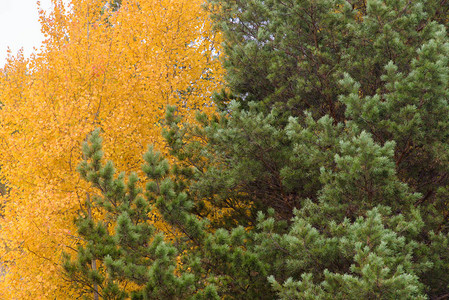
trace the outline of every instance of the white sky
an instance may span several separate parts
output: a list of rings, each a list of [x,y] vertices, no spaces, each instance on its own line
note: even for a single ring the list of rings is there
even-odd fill
[[[39,16],[38,11],[37,0],[0,0],[0,68],[4,66],[8,45],[11,49],[13,54],[16,54],[19,49],[23,47],[25,56],[28,57],[33,51],[33,47],[39,48],[44,37],[40,30]],[[41,7],[48,12],[51,7],[51,0],[40,0]]]

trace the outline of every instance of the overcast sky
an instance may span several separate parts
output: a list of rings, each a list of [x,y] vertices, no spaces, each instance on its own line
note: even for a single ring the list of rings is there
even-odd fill
[[[14,54],[22,47],[26,56],[29,56],[34,47],[38,48],[43,40],[43,36],[40,30],[40,24],[38,20],[38,11],[37,0],[0,0],[0,68],[4,66],[7,48],[9,46]],[[41,6],[44,9],[48,11],[51,7],[51,0],[40,0]]]

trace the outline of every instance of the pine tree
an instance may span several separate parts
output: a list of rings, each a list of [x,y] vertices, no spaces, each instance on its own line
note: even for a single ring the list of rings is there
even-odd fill
[[[165,241],[163,234],[156,232],[156,228],[151,224],[152,208],[148,200],[155,200],[154,192],[162,197],[156,201],[165,202],[164,197],[173,197],[170,187],[170,180],[164,180],[168,170],[168,162],[161,158],[161,154],[150,149],[145,158],[144,170],[151,181],[147,182],[147,200],[142,195],[142,190],[139,186],[139,179],[134,172],[128,176],[123,173],[116,175],[112,161],[104,162],[99,130],[95,130],[83,147],[85,159],[80,165],[78,170],[83,178],[90,183],[98,192],[90,202],[89,196],[80,215],[76,221],[82,241],[78,247],[76,259],[71,259],[70,255],[64,254],[64,268],[67,276],[86,296],[90,293],[97,299],[124,299],[130,297],[134,299],[183,299],[197,292],[197,296],[213,296],[213,288],[201,293],[197,291],[193,274],[184,272],[177,276],[176,267],[177,250],[172,244]],[[98,268],[92,268],[92,261],[99,262]],[[93,212],[98,212],[94,218]]]
[[[258,212],[274,208],[272,223],[281,223],[269,229],[281,239],[275,242],[267,236],[257,251],[272,267],[267,270],[274,288],[281,297],[317,292],[310,297],[374,297],[383,298],[441,296],[448,291],[448,254],[443,250],[448,241],[447,205],[448,167],[448,67],[449,46],[447,34],[449,4],[438,1],[340,1],[336,0],[254,1],[212,1],[215,22],[225,37],[225,64],[229,91],[215,97],[222,113],[213,118],[199,117],[202,127],[186,126],[169,115],[166,136],[179,160],[180,169],[192,169],[188,185],[199,216],[208,216],[216,226],[231,229],[238,225],[259,229]],[[301,252],[297,247],[309,239],[318,239],[317,252],[296,263],[290,253]],[[372,295],[361,292],[373,290],[369,269],[383,270],[378,283],[391,282]],[[364,228],[377,221],[373,234],[361,233],[351,237],[341,228]],[[403,243],[398,249],[386,240],[395,235]],[[373,262],[360,261],[361,250],[372,256]],[[225,216],[215,213],[223,209],[228,212]],[[401,225],[390,220],[402,218]],[[272,252],[266,249],[271,242]],[[380,237],[374,242],[372,235]]]

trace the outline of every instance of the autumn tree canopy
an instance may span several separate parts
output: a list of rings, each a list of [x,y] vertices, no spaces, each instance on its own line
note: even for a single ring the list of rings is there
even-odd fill
[[[53,0],[53,11],[41,12],[40,20],[46,39],[40,51],[26,59],[20,54],[9,57],[0,75],[0,127],[1,145],[0,162],[3,181],[8,185],[9,193],[4,198],[4,218],[1,222],[2,262],[7,268],[7,274],[0,284],[1,297],[8,299],[47,298],[62,299],[76,294],[62,277],[60,264],[62,252],[74,249],[79,240],[72,222],[85,199],[89,186],[82,181],[75,169],[82,157],[80,146],[94,128],[102,128],[107,156],[125,171],[140,171],[141,155],[151,143],[164,152],[160,122],[167,104],[178,105],[187,119],[192,120],[196,110],[212,111],[211,92],[220,85],[221,71],[217,58],[219,51],[219,36],[212,32],[208,15],[201,6],[202,1],[182,0],[115,1],[95,0],[67,1]]]

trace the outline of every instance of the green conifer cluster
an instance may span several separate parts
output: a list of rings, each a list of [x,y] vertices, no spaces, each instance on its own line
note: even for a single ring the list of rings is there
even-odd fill
[[[80,174],[99,191],[78,220],[79,234],[84,240],[75,258],[66,257],[64,266],[68,277],[84,289],[89,297],[95,293],[104,299],[314,299],[443,299],[449,297],[449,42],[448,34],[449,2],[437,0],[210,0],[209,6],[218,29],[224,33],[228,91],[216,94],[217,116],[198,114],[198,125],[185,123],[174,107],[168,107],[164,136],[176,161],[170,164],[150,148],[145,156],[144,179],[115,173],[112,163],[103,163],[99,131],[94,133],[84,148],[85,160],[79,167]],[[177,232],[169,237],[152,226],[150,218],[153,208]],[[92,217],[91,209],[102,212],[102,220]],[[139,190],[140,181],[146,184],[146,191]]]

